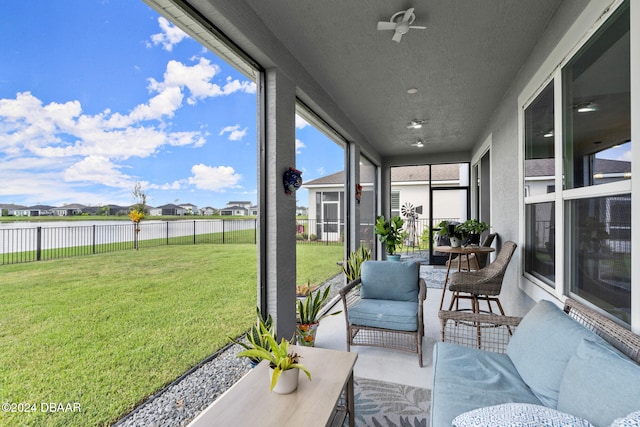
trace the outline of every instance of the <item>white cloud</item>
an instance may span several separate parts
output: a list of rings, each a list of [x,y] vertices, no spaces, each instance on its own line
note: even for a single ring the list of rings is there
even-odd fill
[[[242,177],[236,173],[232,166],[221,166],[213,167],[202,164],[197,164],[192,167],[192,172],[193,176],[188,179],[189,184],[195,185],[197,189],[223,192],[229,189],[240,188],[239,184],[238,184]]]
[[[309,123],[307,121],[297,114],[296,113],[295,120],[295,128],[298,129],[302,129],[309,125]]]
[[[132,188],[137,181],[130,176],[122,173],[119,166],[108,160],[108,158],[100,156],[88,156],[68,168],[64,172],[64,180],[68,182],[78,182],[87,183],[106,184],[111,187],[128,188]]]
[[[295,141],[295,146],[296,154],[301,154],[303,148],[306,148],[306,146],[301,140],[297,139]]]
[[[151,36],[153,46],[162,45],[163,49],[171,52],[174,46],[184,39],[190,37],[185,32],[171,23],[165,17],[158,17],[158,23],[162,32]]]
[[[245,136],[247,132],[247,128],[245,128],[241,130],[239,125],[235,125],[233,126],[228,126],[224,128],[220,131],[219,136],[221,136],[227,133],[229,134],[228,139],[231,141],[239,141]]]

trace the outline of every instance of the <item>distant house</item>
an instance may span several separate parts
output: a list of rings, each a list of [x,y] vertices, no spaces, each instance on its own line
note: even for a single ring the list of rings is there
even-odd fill
[[[308,215],[308,208],[304,206],[296,206],[296,216],[303,216]]]
[[[186,213],[190,214],[191,215],[197,215],[199,211],[196,205],[189,203],[186,204],[181,204],[178,206],[184,209],[185,209]]]
[[[252,206],[251,201],[229,201],[226,207],[220,210],[220,215],[235,216],[258,215],[258,210],[257,206]]]
[[[430,182],[435,187],[443,188],[450,187],[456,187],[460,185],[460,177],[469,170],[461,171],[459,164],[449,164],[436,166],[431,171],[431,181],[429,181],[429,165],[397,167],[391,169],[391,215],[403,216],[403,210],[413,210],[417,215],[417,220],[427,220],[429,213],[429,204]],[[344,172],[340,171],[305,183],[301,185],[308,190],[308,217],[314,226],[316,234],[320,240],[335,241],[339,239],[344,226]],[[434,220],[441,218],[461,218],[466,214],[461,211],[458,193],[453,191],[438,196],[438,204],[434,204]],[[373,216],[373,197],[367,195],[373,191],[372,185],[362,181],[363,200],[360,208],[362,224],[372,225],[375,220]]]
[[[181,216],[185,215],[187,211],[184,208],[174,204],[168,204],[160,206],[154,208],[150,207],[148,210],[150,216]]]
[[[11,204],[0,204],[0,215],[15,216],[28,216],[29,212],[29,208],[25,206],[21,205]]]
[[[82,211],[88,207],[81,204],[69,204],[61,207],[55,207],[52,209],[53,215],[60,216],[67,216],[80,215],[84,212]]]
[[[207,216],[215,215],[217,213],[217,209],[207,206],[208,207],[201,208],[200,211],[200,215]]]

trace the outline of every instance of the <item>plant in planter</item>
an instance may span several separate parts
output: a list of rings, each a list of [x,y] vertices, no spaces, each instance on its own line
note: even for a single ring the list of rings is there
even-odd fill
[[[468,236],[469,244],[479,245],[480,241],[480,235],[485,231],[489,230],[489,226],[486,222],[479,221],[476,219],[470,219],[459,225],[458,228],[460,228],[465,236]]]
[[[330,287],[326,287],[324,291],[319,290],[308,295],[303,299],[297,301],[297,324],[296,335],[299,344],[305,346],[314,346],[316,333],[320,320],[326,317],[339,314],[341,311],[330,313],[327,312],[321,315],[320,313],[323,306],[329,297]]]
[[[460,228],[460,224],[456,222],[444,220],[437,225],[438,229],[439,227],[438,236],[441,238],[448,238],[452,247],[460,247],[463,239],[465,238],[464,231]]]
[[[360,277],[361,273],[361,267],[362,263],[366,261],[371,259],[371,250],[363,246],[362,246],[357,250],[350,253],[349,257],[342,265],[342,269],[348,282],[350,282]]]
[[[403,232],[402,228],[405,222],[399,216],[395,216],[387,220],[382,216],[378,216],[376,219],[375,228],[375,232],[379,237],[379,241],[385,244],[386,253],[390,256],[395,256],[398,260],[400,255],[396,255],[396,249],[402,247],[403,236]]]
[[[275,337],[275,328],[274,328],[272,316],[269,314],[265,320],[263,318],[258,307],[256,307],[256,320],[246,335],[246,341],[236,338],[229,337],[229,340],[241,346],[246,350],[249,350],[257,348],[263,348],[269,351],[270,347],[269,343],[264,336],[264,331],[273,337]],[[256,365],[263,359],[247,356],[252,366]]]
[[[303,371],[311,381],[311,375],[308,369],[304,365],[299,362],[301,356],[294,352],[289,351],[290,342],[283,338],[279,345],[271,333],[261,324],[262,338],[267,346],[256,346],[253,348],[242,351],[237,356],[269,361],[270,367],[270,390],[280,394],[287,394],[293,392],[297,388],[298,376],[298,369]]]

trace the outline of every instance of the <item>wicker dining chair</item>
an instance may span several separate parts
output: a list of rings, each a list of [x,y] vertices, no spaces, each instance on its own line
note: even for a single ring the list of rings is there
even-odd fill
[[[458,303],[460,299],[468,299],[472,301],[472,306],[471,310],[475,313],[480,313],[479,301],[487,301],[488,311],[493,313],[491,302],[495,302],[501,314],[506,315],[499,300],[499,296],[501,289],[505,272],[514,253],[517,247],[516,243],[507,240],[503,245],[494,262],[483,268],[474,272],[457,272],[451,275],[449,282],[449,289],[453,294],[449,308],[450,312],[455,305],[458,310]]]
[[[446,261],[446,266],[450,267],[452,270],[479,270],[487,265],[488,254],[486,253],[477,255],[473,253],[468,255],[469,262],[467,264],[467,256],[460,255],[450,261]],[[490,247],[496,237],[496,233],[488,233],[485,237],[480,246],[485,247]]]

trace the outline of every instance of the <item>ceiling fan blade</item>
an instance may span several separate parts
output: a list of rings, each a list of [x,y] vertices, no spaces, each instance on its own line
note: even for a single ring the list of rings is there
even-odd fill
[[[402,33],[398,32],[395,32],[394,37],[393,35],[392,40],[399,43],[400,42],[402,37]]]
[[[402,21],[404,22],[408,22],[413,14],[414,8],[410,8],[406,10]]]
[[[396,26],[396,24],[392,22],[384,21],[379,21],[377,25],[377,30],[395,30]]]
[[[415,29],[423,29],[423,30],[427,28],[426,26],[411,26],[408,28]]]

